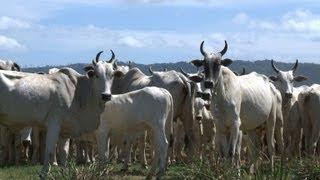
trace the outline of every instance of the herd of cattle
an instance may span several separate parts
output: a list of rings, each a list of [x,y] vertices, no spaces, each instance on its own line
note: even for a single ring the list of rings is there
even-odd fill
[[[314,155],[320,134],[320,85],[294,87],[294,82],[302,82],[306,77],[296,75],[298,60],[290,71],[279,70],[272,59],[271,65],[276,75],[268,77],[255,72],[239,75],[228,68],[233,60],[221,58],[229,48],[226,41],[222,52],[210,53],[205,51],[203,41],[199,49],[204,58],[191,61],[198,69],[198,73],[188,74],[181,69],[181,72],[171,71],[153,72],[150,67],[151,76],[147,76],[138,69],[125,66],[118,66],[113,50],[111,59],[106,61],[100,60],[102,51],[98,53],[90,66],[84,67],[85,76],[70,68],[52,69],[47,73],[32,73],[20,72],[20,66],[11,61],[0,61],[0,98],[2,102],[0,106],[0,164],[18,164],[25,158],[33,164],[42,163],[43,167],[40,173],[41,178],[45,179],[51,164],[65,166],[69,153],[73,153],[77,158],[77,163],[91,163],[96,161],[101,165],[117,160],[123,161],[126,169],[132,159],[136,159],[136,151],[142,167],[146,167],[149,161],[146,155],[153,156],[151,168],[147,178],[154,176],[160,177],[164,174],[168,164],[187,160],[193,157],[201,159],[207,158],[212,160],[215,151],[235,165],[239,165],[243,156],[248,155],[248,159],[253,163],[260,152],[265,151],[263,146],[266,145],[271,167],[273,167],[275,152],[287,159],[304,155]]]

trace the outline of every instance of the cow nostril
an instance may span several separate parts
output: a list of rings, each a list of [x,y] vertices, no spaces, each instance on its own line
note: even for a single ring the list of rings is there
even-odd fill
[[[202,116],[196,116],[196,120],[199,121],[203,120],[202,119]]]
[[[288,98],[292,98],[292,93],[285,93],[285,96]]]
[[[213,82],[209,81],[205,81],[204,84],[205,88],[209,89],[213,88]]]
[[[207,101],[211,100],[211,93],[203,93],[202,95],[202,99],[207,100]]]
[[[100,96],[102,96],[102,100],[105,101],[110,101],[111,100],[111,96],[113,95],[104,93]]]

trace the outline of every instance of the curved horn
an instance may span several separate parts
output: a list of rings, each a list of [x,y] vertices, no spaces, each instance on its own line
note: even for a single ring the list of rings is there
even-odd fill
[[[13,66],[18,70],[16,71],[20,71],[21,70],[20,66],[16,63],[13,63]]]
[[[100,55],[104,52],[102,51],[101,51],[97,53],[95,60],[96,64],[99,60],[100,58]]]
[[[95,59],[92,59],[92,63],[95,67],[97,63],[95,60]]]
[[[152,74],[153,76],[154,73],[150,65],[149,70],[150,74]]]
[[[200,47],[200,51],[203,56],[207,56],[207,54],[204,49],[203,46],[204,45],[204,41],[202,41]]]
[[[221,56],[223,56],[226,52],[228,48],[228,45],[226,40],[224,41],[225,43],[225,45],[222,51],[220,51]]]
[[[114,50],[110,50],[112,55],[109,61],[107,62],[109,63],[113,63],[115,59],[115,55],[113,51]]]
[[[271,63],[272,67],[276,73],[279,73],[280,71],[275,65],[273,60],[272,58]]]
[[[298,59],[296,59],[296,63],[295,64],[291,70],[293,71],[293,74],[296,70],[298,65]]]
[[[180,67],[180,71],[184,76],[189,77],[189,74],[187,73]]]

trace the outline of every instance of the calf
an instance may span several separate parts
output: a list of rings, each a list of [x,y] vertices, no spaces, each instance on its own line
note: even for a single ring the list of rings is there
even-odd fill
[[[158,177],[164,174],[166,166],[168,143],[167,139],[172,135],[173,104],[172,97],[168,91],[162,88],[152,87],[147,87],[142,89],[119,95],[112,95],[111,101],[106,104],[105,111],[102,113],[100,126],[96,132],[98,146],[99,160],[106,163],[109,147],[105,145],[109,136],[113,133],[134,134],[138,132],[142,132],[148,129],[151,134],[152,132],[153,140],[153,146],[155,150],[152,166],[147,178],[151,178],[155,172],[157,167],[159,168]]]

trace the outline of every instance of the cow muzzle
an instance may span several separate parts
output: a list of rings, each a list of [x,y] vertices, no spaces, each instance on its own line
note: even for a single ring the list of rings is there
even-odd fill
[[[200,122],[202,120],[202,116],[198,115],[196,116],[196,120]]]
[[[102,93],[101,96],[103,101],[106,102],[110,101],[112,96],[111,94],[107,93]]]
[[[213,87],[213,82],[211,81],[205,81],[204,83],[204,87],[208,89],[212,89]]]

